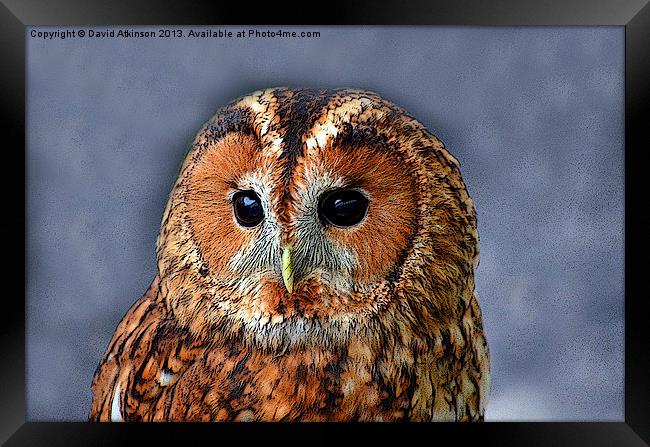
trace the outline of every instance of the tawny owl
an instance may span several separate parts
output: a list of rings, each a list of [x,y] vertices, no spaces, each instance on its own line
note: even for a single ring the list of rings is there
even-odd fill
[[[459,163],[427,129],[398,106],[370,92],[350,89],[320,90],[278,88],[255,92],[228,104],[201,128],[191,147],[169,197],[157,243],[158,274],[147,291],[122,319],[94,376],[91,421],[215,421],[244,420],[281,421],[470,421],[483,420],[489,381],[488,350],[473,278],[479,255],[475,210],[459,171]]]

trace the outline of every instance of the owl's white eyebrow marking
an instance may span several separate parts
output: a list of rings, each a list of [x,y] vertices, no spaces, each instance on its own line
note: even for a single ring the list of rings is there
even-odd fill
[[[269,155],[276,156],[282,152],[282,147],[283,139],[276,127],[278,126],[272,126],[271,120],[275,115],[277,107],[276,103],[271,101],[274,96],[272,91],[257,91],[243,98],[239,103],[240,106],[247,107],[255,113],[255,127],[259,129],[259,137],[263,147],[268,149]]]
[[[250,107],[254,112],[259,113],[265,111],[266,108],[259,102],[264,92],[258,90],[258,91],[253,92],[245,97],[241,99],[241,104]]]
[[[337,137],[338,129],[333,123],[328,121],[322,125],[318,123],[314,125],[310,132],[311,136],[305,140],[305,143],[308,151],[311,151],[317,147],[320,148],[326,147],[325,146],[331,137]]]
[[[173,373],[169,372],[171,371],[164,370],[160,375],[160,383],[162,386],[166,386],[170,383],[173,378],[175,378]]]
[[[272,154],[278,155],[282,152],[281,147],[282,149],[283,137],[279,137],[272,140],[269,146],[269,150],[270,149]]]
[[[360,116],[364,112],[365,108],[373,105],[373,101],[365,97],[360,97],[345,101],[336,108],[325,111],[323,115],[317,119],[315,123],[306,135],[305,143],[308,153],[313,153],[325,147],[332,138],[336,137],[339,131],[339,126],[345,122],[349,122],[354,117]],[[385,112],[378,110],[372,112],[381,116]],[[324,123],[319,122],[325,117]]]
[[[119,406],[120,394],[120,383],[118,383],[112,400],[111,409],[111,422],[123,422],[124,420],[121,413]]]

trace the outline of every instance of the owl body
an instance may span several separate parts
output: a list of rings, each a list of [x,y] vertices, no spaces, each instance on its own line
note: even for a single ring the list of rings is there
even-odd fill
[[[447,152],[441,142],[401,108],[371,92],[356,90],[315,90],[278,88],[255,92],[224,107],[200,130],[185,160],[165,211],[157,246],[158,274],[145,295],[135,303],[120,323],[93,380],[94,399],[89,416],[91,420],[200,421],[260,420],[267,421],[380,421],[483,420],[489,380],[488,350],[474,286],[474,270],[478,264],[478,237],[474,207],[460,175],[458,162]]]

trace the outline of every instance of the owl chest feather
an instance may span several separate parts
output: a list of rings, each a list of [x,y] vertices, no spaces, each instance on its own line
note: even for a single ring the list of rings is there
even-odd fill
[[[344,350],[332,351],[316,348],[274,355],[236,347],[212,350],[188,369],[173,389],[167,390],[160,396],[153,415],[168,411],[167,418],[174,420],[260,420],[271,421],[296,420],[313,421],[336,420],[401,420],[407,417],[414,390],[413,373],[402,374],[387,362],[373,363],[373,355],[361,360],[356,356],[369,354]]]
[[[381,338],[373,343],[358,337],[335,349],[317,346],[278,353],[268,352],[233,341],[216,346],[201,346],[191,342],[179,328],[141,324],[123,340],[116,340],[106,362],[98,370],[94,386],[98,391],[90,416],[98,420],[244,421],[249,420],[278,421],[327,421],[482,420],[483,395],[487,375],[485,359],[480,352],[482,336],[477,337],[469,314],[464,325],[437,332],[430,340]],[[148,310],[150,318],[161,317],[141,303],[122,324],[133,324],[140,311]]]
[[[447,340],[438,354],[433,350],[416,353],[404,348],[373,352],[371,346],[356,342],[339,351],[314,348],[307,350],[274,355],[234,346],[210,350],[192,365],[188,369],[173,387],[163,391],[145,419],[225,421],[263,420],[268,421],[374,421],[479,419],[479,385],[471,366],[465,371],[460,368],[456,354],[463,355],[457,347],[450,346]]]

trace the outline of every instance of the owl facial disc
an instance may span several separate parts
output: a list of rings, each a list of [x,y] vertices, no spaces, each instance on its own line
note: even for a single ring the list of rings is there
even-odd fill
[[[159,242],[159,269],[167,288],[177,290],[176,312],[185,323],[221,327],[228,322],[268,341],[270,326],[304,342],[304,338],[346,332],[344,322],[374,318],[404,295],[430,289],[449,284],[446,273],[467,270],[461,260],[477,257],[474,214],[456,163],[438,139],[396,105],[372,93],[348,89],[322,90],[278,88],[255,92],[226,105],[200,130],[187,157],[169,201]],[[435,298],[437,307],[452,306],[453,301]],[[448,219],[459,214],[467,219]],[[438,315],[448,311],[431,310]],[[185,303],[192,296],[192,306]]]

